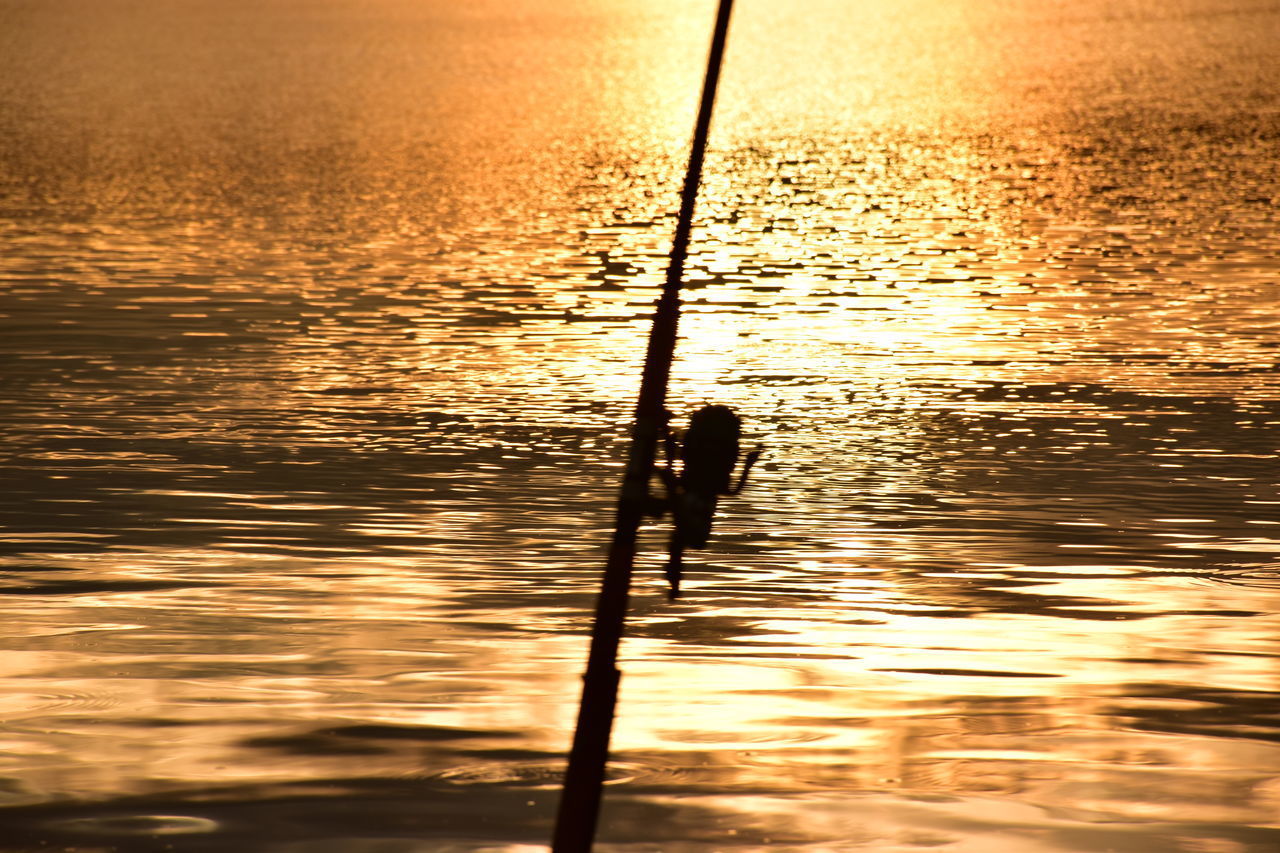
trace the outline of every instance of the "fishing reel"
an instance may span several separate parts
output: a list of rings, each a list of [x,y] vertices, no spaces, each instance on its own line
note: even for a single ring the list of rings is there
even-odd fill
[[[666,465],[657,469],[666,491],[665,499],[654,499],[654,516],[663,516],[668,510],[674,519],[665,572],[669,585],[669,599],[679,597],[685,549],[704,549],[709,539],[719,498],[726,495],[737,495],[744,487],[749,473],[763,451],[758,447],[741,457],[741,419],[732,409],[722,405],[706,405],[692,414],[688,428],[679,436],[665,424],[663,437]],[[735,483],[732,475],[741,458],[742,466]],[[677,472],[677,459],[681,464]]]

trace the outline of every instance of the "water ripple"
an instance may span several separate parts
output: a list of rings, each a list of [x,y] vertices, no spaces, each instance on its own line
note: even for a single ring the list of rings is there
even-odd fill
[[[665,271],[706,31],[706,3],[599,4],[371,3],[148,4],[6,3],[0,54],[0,697],[6,721],[0,833],[27,846],[115,847],[190,833],[195,846],[478,849],[544,843],[575,706],[651,310]],[[680,850],[990,847],[993,837],[1019,850],[1274,850],[1277,809],[1275,704],[1280,304],[1275,9],[1225,0],[879,4],[815,1],[797,16],[779,4],[739,3],[688,263],[685,311],[667,405],[679,416],[709,401],[734,406],[765,453],[745,491],[723,501],[710,547],[688,554],[684,599],[666,599],[663,521],[642,532],[625,643],[606,844]]]

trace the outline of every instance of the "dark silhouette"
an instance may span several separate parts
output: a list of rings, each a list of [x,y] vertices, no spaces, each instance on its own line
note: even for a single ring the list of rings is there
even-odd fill
[[[666,487],[667,500],[655,502],[653,515],[661,516],[668,508],[672,514],[674,526],[670,540],[666,576],[670,585],[669,596],[672,600],[679,596],[683,569],[683,551],[705,547],[710,534],[719,497],[738,494],[744,486],[749,472],[763,451],[758,447],[747,454],[736,484],[731,486],[732,474],[740,455],[741,418],[725,405],[706,405],[690,417],[690,425],[678,447],[675,435],[667,428],[665,439],[667,466],[657,469]],[[674,469],[677,456],[684,463],[678,475]]]
[[[592,849],[599,812],[620,676],[616,660],[624,626],[639,529],[651,500],[649,493],[658,440],[669,417],[664,406],[678,329],[681,287],[707,141],[733,0],[719,0],[707,66],[666,276],[653,316],[633,425],[631,446],[617,506],[615,526],[595,611],[581,701],[553,835],[553,853],[588,853]]]

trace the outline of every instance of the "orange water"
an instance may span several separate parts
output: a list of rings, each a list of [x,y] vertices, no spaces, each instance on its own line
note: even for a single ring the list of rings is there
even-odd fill
[[[652,301],[663,270],[714,5],[709,2],[0,0],[0,849],[350,851],[531,850],[548,838]],[[725,502],[710,549],[690,555],[686,598],[668,604],[660,571],[663,530],[648,535],[623,652],[624,683],[600,838],[615,851],[1273,851],[1280,843],[1280,371],[1280,51],[1280,6],[1228,0],[737,2],[670,398],[679,413],[711,400],[735,406],[766,453],[746,492]]]

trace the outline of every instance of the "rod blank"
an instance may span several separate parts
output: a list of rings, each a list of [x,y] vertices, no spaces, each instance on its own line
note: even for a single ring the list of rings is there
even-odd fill
[[[553,836],[553,853],[590,853],[597,825],[620,676],[616,662],[626,614],[638,532],[644,518],[659,436],[665,422],[665,402],[678,330],[681,286],[715,98],[733,0],[720,0],[713,35],[674,237],[662,293],[656,305],[645,358],[627,466],[617,506],[615,525],[596,609],[580,707]]]

